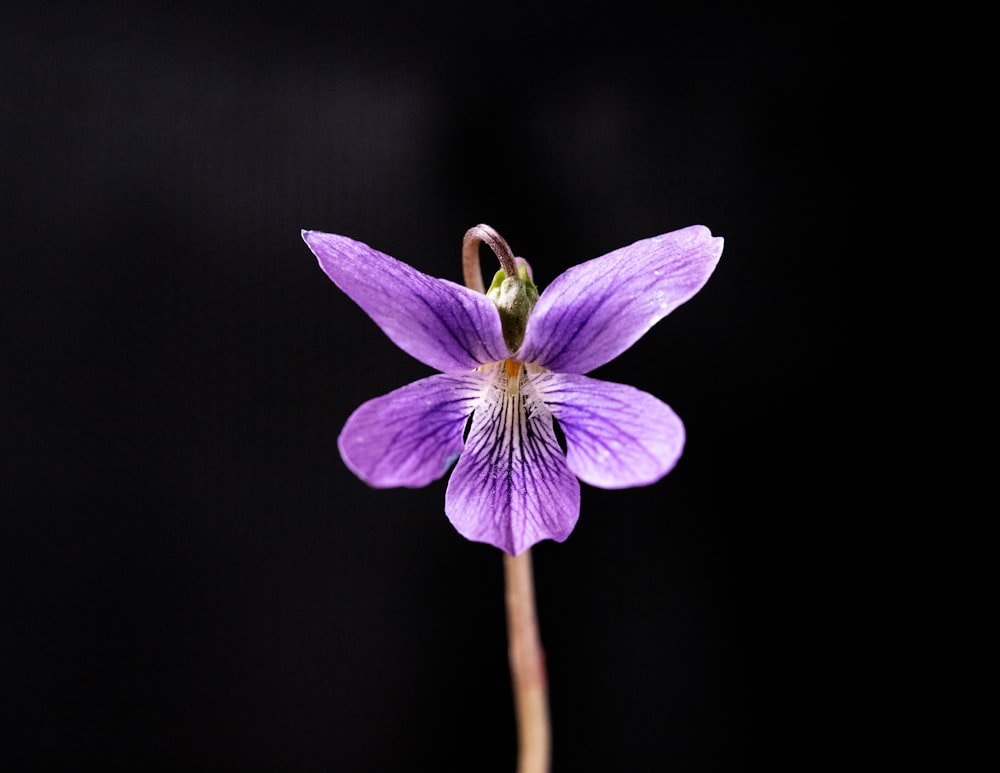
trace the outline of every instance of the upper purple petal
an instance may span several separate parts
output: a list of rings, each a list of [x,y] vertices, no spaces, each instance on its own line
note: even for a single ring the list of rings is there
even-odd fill
[[[380,488],[404,486],[421,487],[443,476],[462,449],[464,427],[477,402],[481,399],[488,383],[486,376],[478,371],[465,374],[436,374],[364,403],[348,419],[338,439],[338,444],[342,457],[349,468],[369,485]]]
[[[723,238],[714,237],[704,225],[691,227],[643,240],[569,269],[544,289],[529,319],[524,341],[517,355],[518,360],[538,364],[552,371],[582,374],[610,361],[627,349],[658,321],[698,292],[712,273],[722,253]]]
[[[671,408],[654,396],[630,386],[603,381],[576,374],[545,373],[532,378],[532,384],[556,419],[566,437],[568,467],[583,481],[597,487],[611,489],[645,485],[658,481],[673,468],[682,453],[685,437],[683,424]]]
[[[485,363],[502,359],[508,356],[496,307],[487,297],[452,282],[431,277],[360,242],[342,236],[314,231],[303,231],[303,238],[318,259],[322,268],[332,281],[367,313],[394,343],[416,359],[442,372],[467,371]]]
[[[497,378],[476,407],[465,448],[451,476],[446,493],[446,514],[460,534],[471,540],[489,543],[512,555],[517,555],[543,539],[565,540],[577,522],[580,505],[580,485],[567,464],[553,430],[552,416],[522,372],[520,394],[506,395],[506,376],[499,367]]]

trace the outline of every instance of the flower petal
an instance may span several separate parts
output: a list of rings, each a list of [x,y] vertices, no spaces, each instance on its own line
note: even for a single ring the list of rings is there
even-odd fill
[[[545,373],[533,378],[531,382],[559,424],[566,438],[569,469],[586,483],[601,488],[612,489],[646,485],[657,481],[672,469],[681,455],[685,439],[684,425],[670,407],[653,396],[633,387],[594,379],[580,375]]]
[[[449,281],[431,277],[362,243],[342,236],[313,231],[302,231],[303,237],[329,278],[365,311],[396,345],[418,360],[442,372],[469,371],[482,364],[508,357],[497,309],[487,297]]]
[[[577,479],[570,471],[554,433],[551,415],[522,371],[519,395],[506,394],[506,376],[501,366],[495,381],[476,408],[464,451],[450,479],[446,495],[446,513],[457,530],[468,539],[491,544],[515,556],[543,539],[565,540],[573,529],[579,516],[580,488]]]
[[[357,476],[373,487],[421,487],[443,476],[462,448],[464,425],[489,384],[483,373],[472,372],[468,374],[436,374],[364,403],[348,419],[338,439],[338,446],[345,463]]]
[[[694,295],[706,283],[721,255],[724,239],[713,236],[705,226],[692,226],[687,228],[644,240],[571,268],[554,280],[542,293],[529,319],[525,338],[517,356],[518,360],[535,363],[555,372],[585,373],[613,359],[627,349],[658,321]]]

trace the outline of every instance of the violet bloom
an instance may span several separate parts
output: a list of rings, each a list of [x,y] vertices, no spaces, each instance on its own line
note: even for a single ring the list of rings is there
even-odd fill
[[[543,539],[565,540],[576,525],[580,508],[580,480],[600,488],[613,489],[653,484],[675,467],[685,439],[683,423],[666,403],[633,387],[583,376],[626,350],[659,320],[690,298],[705,284],[721,256],[723,241],[703,226],[693,226],[635,243],[567,270],[538,295],[524,261],[518,260],[521,285],[534,294],[521,318],[522,330],[512,335],[495,302],[503,272],[495,279],[492,297],[423,273],[364,244],[339,235],[304,230],[302,236],[331,280],[366,312],[397,346],[439,372],[365,403],[350,416],[337,442],[346,465],[371,487],[421,487],[443,476],[458,457],[446,490],[445,513],[461,535],[517,555]],[[557,421],[565,437],[565,454],[556,438],[553,421]]]

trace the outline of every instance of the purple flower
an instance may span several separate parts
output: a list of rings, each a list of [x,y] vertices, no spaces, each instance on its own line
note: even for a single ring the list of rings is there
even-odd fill
[[[580,506],[580,480],[600,488],[612,489],[653,484],[673,469],[684,447],[684,425],[669,406],[647,393],[629,386],[592,379],[584,375],[625,351],[659,320],[697,293],[713,273],[724,243],[703,226],[693,226],[638,242],[569,269],[544,289],[530,313],[519,349],[509,351],[497,306],[490,297],[449,281],[433,278],[364,244],[339,235],[304,230],[303,237],[332,281],[364,310],[398,347],[439,372],[363,404],[349,418],[337,442],[346,465],[371,487],[421,487],[443,476],[458,458],[447,487],[445,512],[456,529],[467,539],[489,543],[515,556],[543,539],[566,540],[577,522]],[[556,438],[553,419],[558,422],[565,439],[565,454]]]

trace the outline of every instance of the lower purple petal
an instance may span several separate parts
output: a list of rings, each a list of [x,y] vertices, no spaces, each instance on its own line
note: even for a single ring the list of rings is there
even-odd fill
[[[356,475],[373,487],[421,487],[443,476],[462,448],[464,426],[488,384],[483,374],[473,372],[468,374],[440,374],[419,380],[392,392],[364,403],[348,419],[338,439],[338,446],[345,463]]]
[[[457,530],[468,539],[491,544],[512,555],[517,555],[543,539],[564,541],[573,529],[579,516],[580,485],[570,470],[554,433],[552,416],[522,371],[519,394],[509,395],[506,391],[507,378],[501,366],[494,382],[476,408],[465,449],[450,479],[446,495],[446,513]]]
[[[532,379],[532,383],[558,422],[566,437],[568,466],[581,480],[596,487],[612,489],[646,485],[656,482],[672,469],[682,453],[685,437],[683,423],[670,407],[652,395],[630,386],[602,381],[579,375],[545,373]]]

